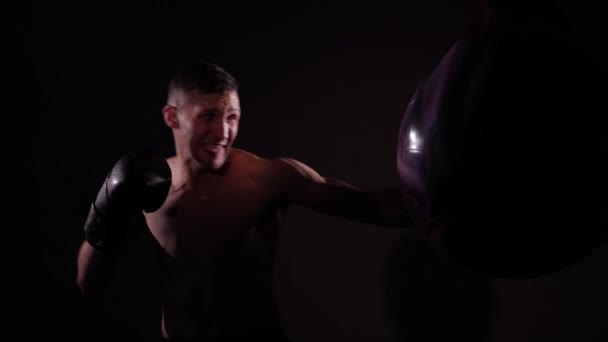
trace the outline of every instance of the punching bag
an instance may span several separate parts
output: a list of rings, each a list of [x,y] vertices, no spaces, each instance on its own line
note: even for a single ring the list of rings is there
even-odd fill
[[[406,207],[424,236],[441,253],[473,270],[504,278],[525,278],[550,274],[580,262],[604,241],[608,230],[605,199],[607,171],[605,165],[607,128],[601,124],[607,112],[604,97],[608,96],[605,70],[571,39],[565,23],[547,2],[491,1],[479,25],[456,41],[432,71],[419,85],[409,103],[401,124],[397,149],[397,170]]]

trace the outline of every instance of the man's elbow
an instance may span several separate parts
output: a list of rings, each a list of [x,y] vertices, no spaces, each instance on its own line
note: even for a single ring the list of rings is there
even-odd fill
[[[78,274],[76,278],[76,284],[82,295],[87,295],[87,296],[91,294],[92,290],[90,286],[90,282],[87,281],[86,277],[81,274],[81,272],[78,272]]]
[[[100,282],[95,280],[90,278],[92,277],[85,274],[86,273],[79,270],[76,279],[76,284],[79,290],[83,295],[88,296],[94,296],[98,294],[102,291],[103,287]]]
[[[103,286],[102,281],[107,275],[107,261],[103,258],[101,254],[97,253],[94,248],[85,241],[79,251],[76,266],[77,273],[76,278],[76,284],[82,294],[87,295],[94,295],[101,291]]]

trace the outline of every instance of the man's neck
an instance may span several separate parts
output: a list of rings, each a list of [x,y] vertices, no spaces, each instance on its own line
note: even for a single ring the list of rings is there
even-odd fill
[[[221,169],[215,170],[210,169],[199,163],[190,157],[186,157],[177,155],[170,159],[170,163],[173,174],[173,179],[172,183],[175,188],[187,188],[192,189],[196,187],[201,178],[221,176],[227,169],[231,158],[228,159]]]

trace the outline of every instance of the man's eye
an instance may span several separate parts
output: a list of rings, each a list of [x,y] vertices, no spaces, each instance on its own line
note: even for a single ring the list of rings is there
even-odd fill
[[[229,115],[227,119],[230,121],[236,121],[238,118],[238,116],[236,115]]]

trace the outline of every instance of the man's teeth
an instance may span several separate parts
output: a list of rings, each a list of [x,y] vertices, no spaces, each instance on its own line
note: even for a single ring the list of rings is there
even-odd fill
[[[222,148],[225,148],[225,145],[211,144],[207,144],[203,146],[205,147],[204,148],[211,150],[218,150]]]

